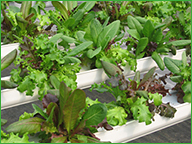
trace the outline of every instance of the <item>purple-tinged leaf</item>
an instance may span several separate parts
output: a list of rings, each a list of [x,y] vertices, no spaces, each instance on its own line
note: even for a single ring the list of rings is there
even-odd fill
[[[10,133],[10,132],[19,133],[21,135],[26,134],[24,133],[28,132],[28,134],[36,133],[41,131],[41,126],[42,122],[46,121],[42,119],[37,117],[33,117],[35,118],[26,119],[21,121],[16,121],[18,122],[13,123],[6,128],[6,131]]]
[[[47,113],[51,119],[51,123],[53,121],[56,127],[58,125],[58,121],[59,109],[58,105],[55,103],[51,102],[48,106],[47,109]],[[54,108],[54,112],[52,112],[53,110]]]
[[[51,102],[56,103],[59,101],[57,97],[57,96],[50,94],[46,94],[43,98],[42,100],[43,108],[47,108],[47,107]]]
[[[63,110],[67,100],[69,96],[70,91],[67,86],[64,82],[61,82],[59,88],[59,94],[60,92],[59,99],[59,105],[60,103],[59,108],[60,106],[59,120],[58,125],[60,125],[63,121]]]
[[[79,113],[85,106],[85,102],[86,96],[84,91],[79,89],[77,89],[72,92],[72,93],[68,98],[65,105],[64,106],[63,110],[64,118],[64,124],[69,134],[72,132],[70,131],[74,129],[74,128],[79,115]]]
[[[147,74],[146,73],[141,82],[141,84],[140,82],[138,89],[140,87],[151,78],[152,78],[155,71],[156,67],[154,67],[150,69]]]
[[[52,143],[66,143],[67,141],[67,136],[62,136],[64,137],[58,137],[52,138],[51,144]]]

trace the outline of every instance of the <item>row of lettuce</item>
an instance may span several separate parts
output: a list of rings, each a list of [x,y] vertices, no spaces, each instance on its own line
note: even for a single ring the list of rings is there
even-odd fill
[[[43,110],[33,103],[34,113],[25,113],[21,116],[19,121],[12,124],[6,128],[7,134],[1,130],[2,142],[28,141],[28,134],[37,133],[42,142],[62,143],[63,142],[101,142],[94,134],[99,127],[103,127],[107,130],[112,130],[113,126],[126,124],[127,120],[134,119],[147,124],[151,124],[155,114],[156,113],[166,117],[173,118],[176,111],[177,110],[168,103],[162,103],[162,97],[170,93],[165,87],[167,77],[177,84],[173,89],[178,91],[178,100],[180,103],[187,102],[191,102],[191,63],[186,59],[190,57],[190,49],[191,41],[189,36],[191,31],[188,31],[190,2],[129,2],[89,1],[83,2],[79,5],[74,1],[66,1],[62,2],[52,1],[52,4],[55,10],[46,11],[45,3],[41,1],[36,2],[33,7],[31,1],[21,2],[21,8],[9,5],[9,2],[2,2],[2,15],[3,15],[1,36],[4,44],[12,42],[19,42],[19,55],[16,49],[10,53],[1,60],[1,70],[5,69],[13,62],[19,67],[11,71],[11,77],[10,81],[1,81],[1,86],[5,88],[17,88],[20,92],[24,92],[32,97],[34,88],[39,87],[38,93],[43,104],[44,110]],[[87,99],[84,91],[77,88],[76,75],[84,65],[90,69],[103,68],[110,79],[100,84],[93,84],[91,90],[96,90],[100,92],[108,92],[112,94],[116,100],[109,103],[102,103],[97,100],[94,101],[87,97]],[[165,70],[165,65],[171,73],[159,78],[155,72],[155,67],[151,69],[141,79],[140,72],[136,71],[137,65],[137,60],[147,56],[151,56],[161,70]],[[176,54],[176,49],[185,48],[188,50],[182,54],[182,60],[176,60],[166,57],[163,60],[160,55],[166,55],[169,53]],[[134,79],[126,79],[120,66],[129,65],[131,70],[135,71]],[[56,32],[50,29],[56,25]],[[143,7],[146,15],[140,11]],[[170,28],[168,32],[164,33],[166,28]],[[19,138],[18,135],[23,135],[23,138]],[[175,33],[180,31],[180,35]],[[74,49],[70,46],[75,45]]]

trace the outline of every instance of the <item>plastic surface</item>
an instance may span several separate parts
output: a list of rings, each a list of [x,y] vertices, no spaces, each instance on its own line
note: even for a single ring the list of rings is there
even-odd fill
[[[35,96],[25,96],[25,94],[23,93],[18,92],[16,89],[4,89],[6,90],[1,90],[1,109],[3,109],[27,103],[38,100],[38,94],[37,89],[35,90],[34,95]],[[95,69],[91,70],[85,71],[78,73],[77,74],[77,78],[76,83],[77,81],[77,87],[82,89],[90,87],[91,85],[95,83],[99,83],[107,79],[108,78],[103,69]],[[151,57],[148,57],[144,58],[137,60],[137,70],[139,70],[141,72],[145,72],[152,68],[152,67],[157,66],[156,64]],[[177,51],[177,55],[174,56],[170,54],[171,55],[166,55],[172,58],[179,59],[181,59],[182,55],[182,52],[186,49],[182,49]],[[129,66],[127,66],[123,69],[125,70],[124,73],[125,76],[131,76],[135,73],[129,69]],[[10,49],[5,48],[7,49],[0,54],[3,55],[7,55],[4,53],[8,53],[11,48],[14,49],[15,49],[17,45],[12,43]],[[10,79],[9,75],[8,77],[0,78],[3,80],[8,80]]]
[[[109,141],[113,143],[125,143],[129,141],[131,141],[138,138],[149,134],[160,130],[173,125],[179,123],[188,119],[191,118],[191,105],[190,103],[186,103],[182,104],[177,103],[175,94],[171,95],[173,96],[167,96],[163,98],[164,103],[165,102],[169,101],[171,105],[177,109],[177,111],[175,114],[174,118],[169,118],[163,117],[157,114],[154,117],[155,121],[154,121],[149,125],[145,125],[145,123],[144,122],[140,123],[138,121],[134,120],[132,120],[126,123],[125,125],[121,126],[115,126],[113,130],[109,131],[105,131],[105,130],[95,133],[96,136],[102,141]]]

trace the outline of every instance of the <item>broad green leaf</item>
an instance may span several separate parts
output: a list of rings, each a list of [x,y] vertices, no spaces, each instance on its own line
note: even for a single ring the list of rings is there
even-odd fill
[[[62,136],[64,137],[58,137],[52,138],[51,143],[62,143],[67,142],[67,136]]]
[[[63,1],[63,5],[67,8],[66,9],[70,11],[74,9],[77,5],[77,1]]]
[[[15,59],[17,55],[17,50],[15,49],[9,53],[1,59],[1,71],[8,67]]]
[[[151,94],[153,93],[149,92],[149,94],[148,92],[149,98],[151,101],[152,99],[156,107],[157,106],[158,106],[162,104],[162,95],[158,93]]]
[[[49,89],[51,90],[47,90],[47,93],[54,95],[59,96],[59,90],[57,89]]]
[[[82,42],[86,42],[85,38],[84,40],[85,32],[83,31],[79,31],[76,33],[77,39],[77,40]]]
[[[95,13],[96,12],[92,11],[88,13],[85,17],[81,23],[81,26],[84,26],[90,22],[95,18]]]
[[[190,81],[186,81],[188,82],[184,83],[181,87],[185,94],[186,93],[191,93],[191,82]]]
[[[60,83],[60,82],[56,76],[52,75],[50,77],[50,81],[53,86],[55,89],[59,89]]]
[[[41,108],[40,109],[37,105],[33,104],[32,105],[35,111],[34,113],[38,113],[46,119],[48,118],[48,116]]]
[[[133,80],[137,82],[141,81],[140,80],[140,72],[138,71],[136,71],[135,75]]]
[[[170,79],[171,80],[174,82],[180,83],[181,81],[182,83],[183,77],[181,76],[171,76]]]
[[[182,62],[181,60],[175,60],[168,57],[165,57],[164,60],[165,65],[169,71],[170,71],[175,74],[181,73],[180,72],[179,66],[183,63]]]
[[[23,1],[21,5],[20,13],[21,11],[24,19],[25,18],[29,15],[30,9],[32,5],[32,1]]]
[[[36,133],[41,131],[41,128],[42,122],[46,121],[42,119],[37,117],[35,117],[33,118],[27,119],[15,122],[10,125],[6,128],[6,131],[9,132],[19,133],[21,135],[26,134],[24,133],[28,132],[28,134]]]
[[[66,8],[61,2],[57,1],[52,1],[52,5],[57,9],[58,9],[63,17],[67,20],[69,18],[67,9]]]
[[[143,28],[143,30],[142,30],[145,37],[148,37],[150,39],[152,36],[152,34],[155,29],[154,25],[153,24],[149,19],[144,25]]]
[[[106,109],[105,105],[100,103],[101,104],[95,104],[91,105],[88,109],[84,114],[82,119],[85,121],[86,121],[86,126],[94,126],[94,125],[96,126],[103,121],[106,116],[107,112],[107,107]]]
[[[182,54],[182,58],[183,66],[186,67],[187,63],[186,51],[185,53],[185,50]]]
[[[76,27],[79,23],[81,20],[82,22],[82,19],[84,15],[85,11],[82,9],[80,10],[79,10],[74,14],[72,18],[76,19],[75,20],[74,24],[70,27],[72,27],[72,29]]]
[[[103,29],[102,25],[101,24],[97,19],[93,19],[90,24],[89,27],[90,25],[90,32],[92,39],[94,43],[95,46],[97,43],[98,37],[101,32]]]
[[[106,27],[110,19],[110,17],[107,17],[104,23],[103,24],[103,28]]]
[[[155,26],[155,30],[161,28],[167,24],[163,23],[161,24],[159,24]]]
[[[86,49],[88,48],[86,47],[88,47],[94,42],[90,41],[86,41],[88,42],[85,42],[75,47],[67,56],[74,56],[78,54]]]
[[[170,16],[168,17],[163,21],[163,25],[164,24],[166,25],[161,28],[162,31],[168,27],[172,22],[173,18]]]
[[[66,64],[71,63],[81,63],[81,62],[78,58],[74,57],[66,56],[62,59],[64,59]]]
[[[152,77],[155,71],[156,67],[151,68],[146,74],[145,74],[138,87],[139,88],[141,86]]]
[[[158,43],[162,40],[163,36],[163,34],[161,29],[157,29],[155,33],[154,33],[151,41]]]
[[[101,47],[100,47],[95,50],[91,50],[91,49],[87,51],[87,56],[88,58],[92,58],[98,54],[101,50]]]
[[[87,12],[93,8],[96,2],[97,1],[87,1],[83,8],[83,10],[84,8],[86,12]]]
[[[183,98],[184,102],[188,102],[191,103],[191,93],[189,93],[185,94],[185,96]]]
[[[148,94],[148,92],[146,91],[141,90],[137,90],[136,93],[138,95],[141,97],[143,97],[147,99],[149,99]]]
[[[9,9],[15,13],[16,13],[20,12],[20,8],[12,5],[11,6],[10,4]]]
[[[148,43],[148,38],[146,37],[144,37],[140,39],[136,48],[136,55],[139,55],[146,47]]]
[[[181,23],[184,27],[185,25],[185,17],[183,12],[179,12],[178,16],[180,24]]]
[[[138,40],[140,39],[140,36],[136,29],[129,29],[127,30],[128,34],[129,34],[134,38]]]
[[[157,54],[158,53],[167,53],[171,50],[170,49],[163,46],[156,49]]]
[[[148,20],[144,18],[139,16],[135,16],[134,18],[135,18],[142,24],[146,23],[147,21]]]
[[[62,33],[59,33],[55,35],[49,39],[49,42],[52,43],[56,44],[57,42],[63,35]]]
[[[7,120],[5,119],[1,119],[1,126],[5,125],[7,122]]]
[[[15,88],[19,85],[15,83],[10,81],[2,80],[1,81],[1,88],[9,88],[7,89]]]
[[[117,37],[115,37],[114,42],[120,41],[123,37],[124,37],[125,33],[120,33],[122,34],[117,35]]]
[[[139,21],[135,18],[129,15],[127,18],[127,23],[129,28],[132,29],[136,29],[140,35],[141,36],[142,36],[142,32],[143,28]]]
[[[72,132],[70,131],[74,129],[74,128],[79,115],[79,113],[85,106],[85,102],[86,96],[84,91],[79,89],[75,89],[72,93],[68,98],[65,104],[63,109],[64,119],[64,124],[69,134]]]
[[[152,57],[151,55],[152,58],[157,64],[160,69],[163,70],[165,69],[165,66],[163,61],[159,54],[155,51],[152,53]]]
[[[191,44],[191,40],[178,40],[174,41],[168,43],[171,44],[175,46],[185,46]]]
[[[102,65],[103,68],[107,75],[108,74],[110,76],[114,76],[118,73],[120,76],[122,73],[122,71],[115,65],[109,62],[103,61],[101,61]]]
[[[68,36],[62,35],[61,38],[62,39],[68,43],[76,43],[76,40],[73,38]]]
[[[101,47],[100,46],[104,49],[107,44],[111,39],[115,37],[119,29],[120,23],[120,22],[121,21],[117,20],[113,22],[112,23],[105,27],[104,28],[100,33],[98,37],[97,46],[97,47]],[[107,37],[107,42],[106,40]]]
[[[64,21],[63,25],[67,28],[69,29],[70,28],[74,25],[75,21],[76,20],[72,17],[68,18],[68,19]]]

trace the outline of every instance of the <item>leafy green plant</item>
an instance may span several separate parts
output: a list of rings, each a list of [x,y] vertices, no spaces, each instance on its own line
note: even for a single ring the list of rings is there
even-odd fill
[[[124,27],[127,26],[127,22],[126,20],[128,15],[133,15],[130,13],[134,11],[134,9],[131,4],[130,6],[131,1],[97,1],[95,5],[92,10],[97,12],[96,13],[97,19],[103,24],[107,19],[109,24],[117,20],[120,20],[120,30],[123,30],[124,32]]]
[[[17,134],[22,135],[26,133],[31,134],[40,132],[39,136],[43,139],[41,142],[62,143],[70,142],[75,143],[83,142],[84,143],[99,143],[100,141],[96,138],[92,132],[98,131],[92,126],[96,126],[102,122],[106,116],[107,110],[104,104],[94,104],[87,108],[86,107],[86,96],[83,90],[77,89],[76,88],[73,92],[69,87],[68,88],[64,82],[58,83],[59,81],[55,79],[52,84],[57,88],[59,87],[59,95],[55,95],[49,94],[45,95],[42,101],[45,111],[38,107],[37,105],[33,104],[33,108],[36,109],[31,118],[22,119],[8,126],[6,129],[7,132],[19,133]]]
[[[33,39],[32,37],[24,37],[24,38],[19,47],[20,52],[16,59],[14,63],[20,67],[11,71],[11,81],[19,85],[17,88],[21,93],[26,91],[26,95],[33,95],[33,90],[37,87],[39,88],[38,93],[40,95],[40,99],[42,99],[43,95],[46,94],[48,89],[50,89],[49,78],[52,74],[53,75],[57,76],[60,81],[63,81],[70,87],[74,90],[77,86],[76,79],[76,74],[80,69],[79,65],[80,61],[79,59],[68,55],[69,51],[62,50],[58,49],[58,40],[61,39],[67,43],[71,43],[76,41],[75,40],[60,33],[55,35],[49,39],[47,34],[42,34]],[[77,46],[76,49],[80,49],[85,48],[92,44],[92,42],[86,42]]]
[[[174,88],[173,89],[178,91],[177,96],[178,96],[177,101],[181,103],[186,102],[192,103],[191,102],[191,62],[188,63],[187,60],[186,54],[185,50],[182,54],[182,60],[178,60],[166,57],[164,59],[165,66],[166,66],[168,70],[170,70],[172,74],[171,73],[170,79],[174,82],[176,82],[176,84]]]
[[[13,50],[1,59],[1,71],[8,67],[15,59],[17,55],[17,50],[15,49]],[[6,88],[14,88],[18,86],[18,85],[12,82],[4,80],[1,80],[1,87]]]
[[[163,54],[165,55],[169,52],[170,52],[175,55],[177,47],[183,47],[183,46],[191,44],[191,40],[181,40],[171,41],[170,43],[169,38],[170,38],[168,34],[164,36],[163,35],[162,30],[166,28],[167,27],[166,23],[164,23],[154,26],[154,24],[149,20],[145,21],[142,25],[141,23],[138,19],[131,16],[127,16],[128,25],[129,29],[127,31],[131,37],[129,37],[124,41],[127,41],[127,45],[128,45],[127,49],[130,50],[134,47],[133,51],[136,59],[142,58],[145,56],[151,56],[152,58],[157,64],[162,71],[165,67],[162,59],[159,54]]]
[[[2,27],[1,34],[1,40],[3,43],[4,44],[18,42],[19,40],[17,39],[23,39],[23,36],[33,36],[33,37],[41,33],[46,33],[52,35],[55,33],[48,30],[51,30],[49,29],[44,29],[43,27],[50,24],[51,21],[49,20],[46,10],[44,9],[45,7],[45,3],[38,1],[32,8],[32,1],[23,1],[21,4],[21,8],[19,8],[15,6],[10,6],[6,3],[2,3],[1,6],[2,10],[2,14],[1,29]],[[45,14],[46,15],[42,15],[41,13],[41,9]],[[7,4],[7,8],[3,5]],[[40,21],[38,22],[37,23],[37,18]]]
[[[169,17],[172,17],[172,22],[168,27],[170,34],[170,38],[175,39],[190,39],[191,35],[191,2],[189,1],[134,1],[130,4],[132,4],[135,9],[136,10],[132,13],[136,16],[141,16],[147,19],[152,21],[157,24],[162,22],[164,20]]]
[[[116,63],[115,54],[113,56],[113,53],[123,53],[125,52],[120,50],[123,48],[117,47],[115,48],[117,49],[112,49],[115,51],[111,52],[110,49],[111,49],[113,44],[114,44],[123,37],[124,33],[120,33],[119,35],[119,29],[120,21],[118,20],[108,25],[106,23],[102,25],[97,19],[93,19],[89,24],[85,32],[86,33],[82,32],[77,39],[77,41],[86,42],[92,42],[92,44],[86,49],[79,50],[79,53],[76,53],[77,50],[75,49],[72,50],[70,54],[70,55],[75,56],[77,56],[81,61],[81,65],[84,66],[88,67],[88,69],[99,68],[101,68],[102,67],[101,62],[101,60],[109,61],[113,63]],[[127,56],[128,57],[124,57],[124,59],[129,60],[129,57]],[[124,56],[120,56],[118,59],[120,62],[120,59]],[[128,54],[126,51],[124,55]]]
[[[27,135],[29,134],[26,133],[22,136],[24,137],[20,137],[17,133],[16,135],[13,133],[8,134],[4,133],[1,129],[1,143],[35,143],[32,141],[33,142],[29,142],[29,137]]]
[[[93,84],[91,90],[96,90],[99,92],[110,92],[115,98],[117,102],[112,102],[105,105],[108,107],[107,120],[110,125],[122,125],[126,123],[128,119],[134,119],[140,122],[145,122],[147,126],[152,122],[154,114],[157,113],[163,116],[171,118],[175,116],[174,115],[177,110],[168,104],[162,103],[162,97],[169,93],[168,91],[162,83],[162,81],[156,77],[158,75],[154,75],[155,71],[155,66],[147,72],[141,80],[139,71],[136,72],[133,79],[126,79],[119,68],[112,64],[103,61],[102,63],[103,67],[106,73],[111,77],[105,81],[99,84]]]
[[[76,38],[78,34],[76,33],[79,31],[84,31],[90,21],[95,18],[95,13],[93,12],[86,13],[95,5],[95,1],[91,1],[83,2],[78,6],[77,5],[77,1],[63,1],[63,3],[58,1],[52,1],[52,5],[54,6],[56,10],[52,11],[50,9],[49,14],[51,16],[49,16],[52,22],[52,24],[57,26],[57,33],[62,33],[68,36],[70,36],[74,38]]]

